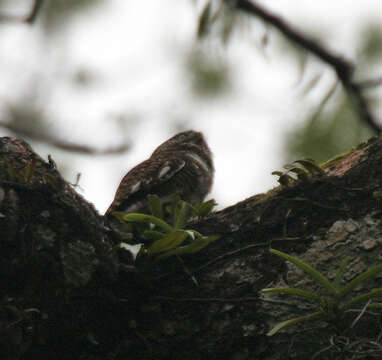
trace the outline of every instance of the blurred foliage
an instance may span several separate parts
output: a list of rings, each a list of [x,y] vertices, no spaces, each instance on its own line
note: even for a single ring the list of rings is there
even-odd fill
[[[48,123],[42,106],[37,96],[27,96],[21,96],[18,100],[14,102],[10,102],[4,105],[5,112],[3,115],[3,119],[6,119],[8,124],[9,123],[17,129],[20,129],[26,132],[41,133],[49,133],[50,127]]]
[[[340,95],[333,96],[332,107],[324,107],[327,99],[323,101],[319,107],[319,111],[309,115],[302,126],[292,131],[287,138],[285,147],[286,151],[286,161],[290,161],[297,158],[308,157],[312,158],[319,162],[330,159],[332,157],[347,150],[374,135],[367,124],[364,123],[355,112],[354,108],[345,94],[342,91]],[[382,55],[382,30],[379,25],[369,24],[365,29],[361,38],[359,58],[357,64],[357,71],[355,75],[359,78],[366,76],[362,74],[375,74],[376,67],[380,66],[379,61]],[[381,104],[380,97],[367,93],[367,99],[370,109],[375,112]],[[312,79],[308,88],[305,89],[305,94],[318,84],[320,77]],[[300,68],[303,76],[306,65]]]
[[[103,0],[45,0],[41,10],[41,21],[45,29],[47,36],[57,31],[69,21],[71,16],[75,16],[81,11],[90,9],[105,1]]]
[[[222,58],[201,49],[194,49],[186,58],[186,70],[189,76],[191,89],[196,96],[202,97],[212,97],[221,95],[225,93],[229,90],[231,81],[231,74],[230,69],[225,59]]]
[[[361,37],[363,40],[360,49],[360,53],[364,60],[369,61],[376,61],[380,62],[382,51],[382,30],[380,24],[368,24],[366,28],[364,29]]]
[[[319,162],[327,160],[338,154],[348,150],[352,147],[369,138],[373,133],[367,125],[362,122],[354,112],[352,107],[343,95],[331,109],[315,114],[306,120],[302,126],[293,130],[286,139],[286,161],[291,161],[297,158],[309,157]]]
[[[234,11],[222,1],[217,2],[210,1],[208,0],[200,14],[198,23],[197,34],[197,38],[200,39],[207,37],[212,31],[221,39],[224,44],[227,44],[235,28],[237,28],[242,22],[243,16],[240,14]]]
[[[328,159],[347,150],[372,136],[373,134],[368,125],[364,124],[353,110],[351,104],[343,97],[333,108],[327,112],[323,112],[307,120],[303,128],[297,129],[294,133],[289,150],[291,153],[291,159],[295,156],[308,156],[320,162]]]

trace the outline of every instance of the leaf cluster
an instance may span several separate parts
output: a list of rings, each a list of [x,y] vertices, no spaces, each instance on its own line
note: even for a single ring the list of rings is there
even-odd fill
[[[331,282],[321,273],[309,265],[290,255],[274,249],[270,249],[270,252],[292,263],[312,278],[328,292],[330,296],[325,296],[309,291],[293,288],[273,288],[263,289],[262,292],[267,293],[281,293],[299,296],[313,302],[317,305],[317,311],[307,315],[287,320],[279,323],[272,329],[268,332],[267,336],[272,336],[283,328],[302,322],[307,321],[321,320],[331,322],[339,318],[348,310],[360,305],[371,301],[371,299],[382,296],[382,288],[378,288],[366,293],[352,298],[352,299],[345,301],[345,297],[359,285],[372,278],[382,271],[382,264],[373,267],[362,273],[342,287],[340,283],[351,257],[346,257],[341,263],[337,271],[335,280]],[[381,307],[382,304],[376,303],[368,303],[367,307]]]
[[[138,257],[145,257],[150,261],[154,262],[165,259],[171,256],[178,255],[192,254],[198,252],[220,237],[218,235],[204,236],[196,230],[190,229],[185,229],[186,224],[192,220],[202,218],[208,215],[212,210],[216,204],[214,200],[210,200],[200,204],[192,205],[180,199],[180,196],[174,196],[169,205],[163,206],[158,195],[149,195],[147,198],[149,210],[151,214],[114,212],[113,215],[122,222],[136,225],[139,230],[138,235],[142,240],[143,244],[137,256]]]
[[[278,176],[278,182],[282,185],[287,186],[296,181],[303,181],[307,180],[309,176],[321,176],[325,174],[325,171],[312,159],[306,158],[308,159],[302,159],[294,161],[290,164],[284,165],[285,171],[273,171],[272,174]]]

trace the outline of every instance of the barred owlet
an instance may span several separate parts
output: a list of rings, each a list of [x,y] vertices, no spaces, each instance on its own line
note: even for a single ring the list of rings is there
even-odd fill
[[[135,212],[147,212],[147,195],[152,194],[158,195],[163,204],[169,202],[173,194],[179,194],[183,200],[192,203],[201,202],[210,190],[212,185],[214,171],[211,152],[201,132],[185,131],[174,136],[162,144],[152,153],[151,157],[133,168],[125,175],[120,184],[112,203],[104,215],[108,216],[114,211],[120,211],[128,213]]]

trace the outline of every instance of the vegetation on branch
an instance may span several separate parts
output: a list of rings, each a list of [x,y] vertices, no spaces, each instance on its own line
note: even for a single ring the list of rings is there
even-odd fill
[[[198,252],[211,243],[219,238],[219,235],[204,236],[195,230],[185,228],[186,224],[193,220],[203,218],[209,214],[216,204],[214,200],[210,200],[199,204],[193,205],[180,199],[180,196],[174,196],[168,206],[162,206],[160,199],[157,195],[148,195],[148,201],[149,209],[151,214],[114,212],[113,215],[122,222],[127,224],[132,233],[143,243],[137,256],[138,258],[146,258],[148,262],[156,262],[175,255],[181,255],[192,254]]]
[[[272,336],[285,327],[291,326],[301,322],[317,320],[332,322],[341,318],[347,310],[366,303],[366,307],[382,307],[381,303],[370,303],[371,299],[382,296],[382,288],[378,288],[345,301],[346,296],[359,285],[372,278],[382,271],[382,264],[374,266],[359,275],[342,287],[341,281],[351,257],[347,257],[342,261],[336,274],[335,280],[331,282],[320,272],[302,261],[290,255],[274,249],[270,249],[270,252],[292,263],[305,273],[310,276],[320,285],[325,289],[327,294],[323,295],[310,291],[293,288],[273,288],[263,289],[262,292],[267,293],[281,293],[303,297],[310,302],[314,302],[317,306],[317,311],[304,316],[291,319],[278,323],[275,327],[268,332],[267,336]]]

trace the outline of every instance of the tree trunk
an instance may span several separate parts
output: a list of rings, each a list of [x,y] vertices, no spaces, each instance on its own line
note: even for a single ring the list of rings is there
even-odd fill
[[[303,271],[269,252],[270,247],[300,258],[333,281],[343,258],[351,256],[342,281],[343,285],[373,266],[381,263],[382,226],[381,222],[382,188],[382,137],[376,137],[324,166],[325,174],[321,175],[313,169],[307,177],[245,200],[188,226],[205,234],[220,234],[220,238],[199,252],[181,258],[171,257],[144,271],[132,265],[117,245],[114,234],[104,225],[102,216],[61,177],[51,159],[45,163],[23,140],[0,138],[0,238],[1,256],[0,351],[4,359],[287,359],[356,359],[382,358],[380,310],[360,304],[342,314],[336,309],[326,309],[330,301],[330,294]],[[270,287],[290,287],[313,291],[321,296],[321,305],[317,306],[303,298],[289,295],[263,294],[260,290]],[[325,311],[328,317],[319,321],[307,321],[284,329],[273,336],[267,336],[268,331],[279,322],[319,311]],[[349,295],[350,299],[380,286],[381,277],[377,275],[358,285]]]

